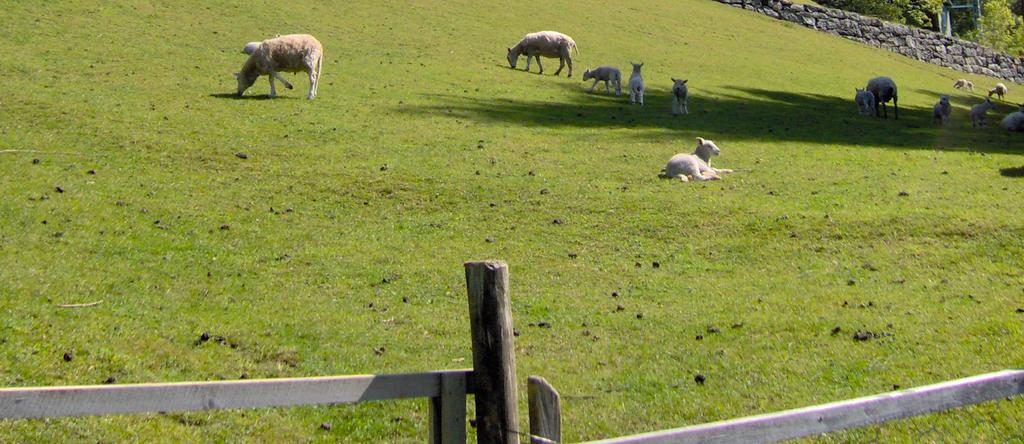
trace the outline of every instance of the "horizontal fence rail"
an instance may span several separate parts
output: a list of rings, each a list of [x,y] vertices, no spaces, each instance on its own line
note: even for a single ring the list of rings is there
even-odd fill
[[[903,418],[937,412],[1018,395],[1024,393],[1024,370],[1006,370],[998,372],[960,379],[894,392],[768,414],[597,441],[591,444],[676,443],[763,443],[796,438],[891,421]]]
[[[440,398],[453,384],[459,387],[468,387],[471,370],[454,370],[405,374],[371,375],[193,382],[23,388],[0,388],[0,419],[57,417],[152,412],[191,411],[218,409],[273,407],[339,403],[348,404],[366,401],[415,398]]]

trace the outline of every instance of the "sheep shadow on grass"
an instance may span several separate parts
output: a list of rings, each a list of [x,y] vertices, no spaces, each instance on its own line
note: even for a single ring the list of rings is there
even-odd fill
[[[284,99],[295,99],[295,97],[291,97],[278,95],[277,97],[272,97],[268,94],[255,94],[239,96],[235,93],[212,93],[208,96],[221,99],[248,100],[261,100]]]
[[[999,170],[1001,176],[1015,178],[1020,178],[1024,177],[1024,166],[1019,167],[1013,167],[1003,168]]]
[[[494,124],[510,124],[528,127],[633,129],[638,139],[675,139],[679,135],[670,130],[679,130],[718,139],[761,141],[785,141],[839,145],[847,147],[876,146],[898,149],[942,149],[1008,153],[1024,153],[1024,138],[1008,136],[996,128],[973,130],[962,122],[944,127],[933,123],[931,106],[900,106],[900,120],[892,119],[891,103],[888,119],[859,115],[851,97],[839,97],[813,93],[798,93],[749,88],[710,91],[694,86],[690,86],[689,115],[671,116],[671,93],[669,89],[656,87],[646,89],[644,106],[630,105],[627,91],[620,97],[599,92],[587,93],[590,82],[558,82],[567,93],[547,99],[496,98],[427,94],[433,105],[398,108],[398,112],[448,117]]]

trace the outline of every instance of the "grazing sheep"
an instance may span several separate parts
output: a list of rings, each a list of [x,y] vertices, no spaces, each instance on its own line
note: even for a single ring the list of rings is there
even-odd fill
[[[643,96],[645,87],[641,73],[641,67],[643,66],[643,62],[638,64],[630,62],[632,66],[632,73],[629,81],[630,103],[635,104],[638,100],[641,107],[644,102]]]
[[[957,89],[962,89],[966,88],[973,92],[974,90],[974,85],[971,81],[964,79],[957,79],[954,84],[953,87]]]
[[[258,41],[253,41],[255,42],[251,42],[247,43],[243,49],[243,53],[247,54],[248,55],[252,55],[262,42]]]
[[[234,74],[239,83],[237,93],[240,97],[261,75],[268,75],[271,89],[270,96],[276,98],[275,78],[283,82],[288,89],[293,89],[292,85],[279,74],[279,72],[297,72],[304,71],[309,75],[310,87],[307,99],[313,99],[316,94],[322,66],[323,48],[319,41],[310,35],[300,34],[293,34],[266,40],[260,43],[244,64],[240,72]]]
[[[586,70],[582,76],[583,82],[594,78],[594,82],[589,90],[591,94],[599,81],[604,81],[607,93],[610,93],[609,86],[609,81],[616,87],[616,96],[621,96],[621,71],[615,67],[607,66],[601,66],[591,70]]]
[[[540,57],[560,58],[560,66],[554,75],[558,76],[567,63],[569,68],[568,77],[572,76],[573,68],[571,56],[573,50],[579,56],[579,51],[576,43],[570,36],[554,31],[542,31],[528,34],[516,45],[508,50],[508,61],[511,68],[515,69],[520,54],[525,54],[527,60],[526,71],[530,70],[531,57],[536,58],[540,74],[544,73]]]
[[[865,88],[868,92],[872,93],[875,99],[875,115],[879,114],[877,108],[881,105],[883,117],[887,119],[887,112],[885,103],[892,99],[894,105],[895,117],[898,121],[898,104],[897,87],[894,81],[888,77],[877,77],[870,80]]]
[[[672,112],[673,115],[688,114],[688,89],[687,84],[688,80],[679,80],[672,78],[674,84],[672,90],[673,105]]]
[[[710,160],[712,156],[720,155],[720,150],[713,141],[697,137],[697,147],[693,154],[680,153],[673,156],[659,175],[659,177],[677,179],[686,182],[692,180],[703,181],[720,179],[719,174],[730,173],[734,170],[726,169],[715,169],[710,166]]]
[[[1024,132],[1024,104],[1020,104],[1020,109],[1007,115],[1001,122],[1001,127],[1008,131]]]
[[[855,102],[858,106],[860,115],[876,116],[876,112],[875,99],[873,94],[863,89],[855,88],[856,93],[855,96]]]
[[[983,128],[987,126],[986,115],[988,110],[995,108],[995,105],[990,98],[986,98],[984,102],[973,106],[970,111],[970,116],[972,123],[972,127],[981,127]]]
[[[948,96],[943,95],[933,108],[933,118],[941,125],[945,125],[949,120],[951,112],[951,107]]]
[[[997,83],[994,88],[988,91],[988,96],[990,97],[994,94],[996,94],[1000,100],[1003,100],[1003,97],[1008,91],[1007,87],[1002,83]]]

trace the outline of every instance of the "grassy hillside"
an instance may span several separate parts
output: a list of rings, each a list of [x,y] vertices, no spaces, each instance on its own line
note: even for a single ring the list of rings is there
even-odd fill
[[[401,372],[471,366],[462,261],[496,257],[510,263],[519,376],[543,375],[564,393],[564,438],[573,442],[810,405],[1021,365],[1024,211],[1020,179],[999,172],[1024,165],[1024,137],[970,128],[965,111],[983,96],[952,90],[953,79],[964,75],[704,0],[617,2],[532,1],[516,4],[463,1],[391,3],[374,2],[70,1],[7,3],[0,25],[6,91],[0,97],[0,358],[0,386],[117,383]],[[426,401],[344,406],[1,422],[2,442],[422,442],[426,433]],[[294,75],[296,88],[270,101],[262,78],[242,100],[231,98],[245,42],[292,31],[313,33],[327,53],[317,100],[305,101],[306,79]],[[820,438],[824,442],[1001,442],[1021,439],[1022,401],[1000,403]],[[505,50],[527,32],[553,28],[572,35],[582,48],[573,79],[552,76],[558,61],[545,60],[545,76],[507,69]],[[684,184],[655,177],[670,155],[691,150],[696,136],[714,139],[724,152],[715,165],[738,170],[718,183]],[[634,108],[622,98],[584,93],[583,68],[606,63],[625,69],[630,61],[644,60],[648,105]],[[861,118],[851,98],[875,75],[891,75],[900,85],[901,120]],[[669,113],[669,77],[689,78],[691,115],[673,118]],[[953,126],[932,126],[930,108],[941,93],[953,96]],[[990,118],[994,126],[1024,95],[1014,87]],[[76,311],[54,304],[101,301],[101,305]],[[880,334],[863,343],[851,339],[858,330]],[[966,75],[982,90],[996,80]],[[225,340],[197,342],[204,331]]]

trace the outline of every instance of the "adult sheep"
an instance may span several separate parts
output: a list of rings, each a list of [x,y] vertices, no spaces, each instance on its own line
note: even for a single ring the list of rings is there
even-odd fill
[[[555,31],[542,31],[528,34],[517,44],[508,50],[507,56],[510,67],[516,69],[518,58],[521,54],[526,56],[527,62],[526,71],[530,70],[531,57],[536,58],[540,74],[544,73],[539,57],[560,58],[560,68],[554,73],[558,76],[567,63],[569,68],[568,77],[572,76],[573,68],[571,55],[574,50],[578,56],[579,52],[576,42],[571,37]]]
[[[241,71],[235,74],[238,81],[237,96],[241,96],[261,75],[268,75],[271,89],[270,96],[276,98],[275,78],[283,82],[287,88],[292,89],[292,85],[278,73],[281,72],[305,72],[309,75],[310,87],[307,98],[311,100],[315,97],[322,67],[323,49],[321,43],[311,35],[301,34],[292,34],[265,40],[258,45],[242,67]]]
[[[898,121],[898,102],[897,87],[894,81],[888,77],[877,77],[870,80],[865,89],[873,95],[875,99],[875,115],[879,115],[877,107],[881,106],[883,118],[887,118],[887,110],[884,104],[892,99],[894,105],[895,117]]]
[[[1020,104],[1020,109],[1007,115],[1001,122],[1000,126],[1004,129],[1008,131],[1024,132],[1024,104]]]

